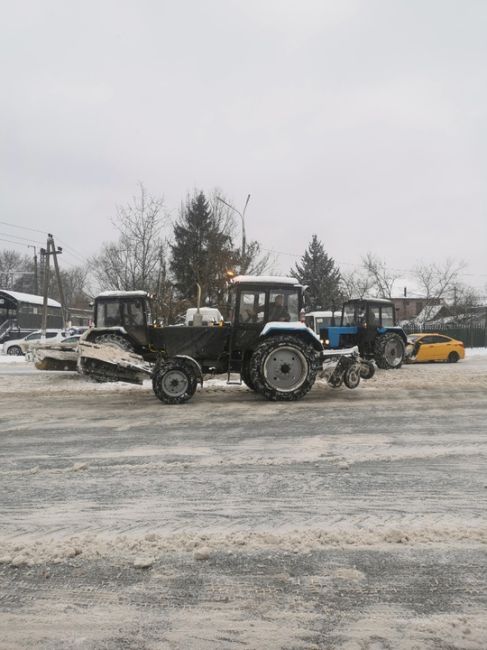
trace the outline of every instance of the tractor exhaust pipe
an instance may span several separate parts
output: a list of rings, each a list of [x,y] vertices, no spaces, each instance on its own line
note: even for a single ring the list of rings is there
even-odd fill
[[[203,322],[203,317],[200,311],[201,301],[201,293],[202,293],[200,284],[196,282],[197,290],[197,310],[195,315],[194,313],[193,322],[193,326],[202,326]]]

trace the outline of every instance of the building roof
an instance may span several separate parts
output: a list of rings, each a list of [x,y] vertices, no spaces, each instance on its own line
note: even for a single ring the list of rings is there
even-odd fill
[[[43,305],[43,296],[36,295],[13,291],[4,289],[0,289],[0,294],[4,294],[10,297],[19,302],[27,303],[37,305]],[[61,304],[57,301],[48,297],[48,306],[61,308]]]

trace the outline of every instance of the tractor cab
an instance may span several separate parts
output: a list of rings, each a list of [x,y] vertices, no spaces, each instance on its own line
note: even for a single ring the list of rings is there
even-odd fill
[[[391,301],[382,299],[357,299],[349,301],[343,304],[341,326],[355,326],[370,329],[395,327],[394,305]]]
[[[403,330],[395,325],[395,309],[392,301],[383,299],[372,298],[370,299],[356,299],[347,301],[343,306],[340,326],[334,327],[324,327],[320,329],[320,337],[325,348],[336,349],[358,346],[361,356],[365,359],[374,359],[380,368],[399,368],[403,362],[406,342],[407,338]]]
[[[148,327],[151,323],[151,305],[149,295],[146,291],[110,291],[101,293],[96,297],[94,314],[95,328],[106,330],[123,328],[137,346],[146,346],[148,342]]]
[[[303,303],[303,288],[296,279],[287,277],[269,276],[243,276],[234,277],[231,281],[230,304],[230,320],[235,327],[256,327],[260,330],[267,322],[298,322]]]

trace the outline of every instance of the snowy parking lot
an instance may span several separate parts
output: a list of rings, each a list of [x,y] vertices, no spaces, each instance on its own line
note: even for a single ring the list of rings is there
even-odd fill
[[[74,373],[42,373],[21,359],[0,357],[0,649],[203,649],[484,650],[487,646],[487,350],[468,350],[465,362],[406,366],[396,371],[381,371],[353,391],[318,383],[304,400],[291,404],[266,402],[242,386],[226,386],[223,380],[212,380],[185,406],[164,406],[154,397],[149,383],[139,386],[93,383]]]

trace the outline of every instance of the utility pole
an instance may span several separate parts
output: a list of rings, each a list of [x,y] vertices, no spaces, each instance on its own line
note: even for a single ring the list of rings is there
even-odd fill
[[[60,275],[58,262],[57,257],[58,254],[62,254],[62,248],[58,246],[56,249],[52,235],[50,235],[50,239],[51,253],[53,256],[54,265],[57,279],[59,293],[61,305],[62,312],[63,328],[65,330],[67,326],[67,311],[62,283]]]
[[[47,326],[48,308],[49,275],[50,267],[50,257],[52,254],[56,274],[61,302],[63,329],[66,329],[66,308],[61,280],[59,270],[57,255],[62,253],[62,248],[58,247],[56,250],[52,234],[48,234],[46,249],[42,248],[40,251],[44,262],[43,266],[44,270],[43,281],[43,308],[41,334],[41,340],[45,340]]]
[[[34,245],[28,245],[28,248],[33,248],[34,250],[34,292],[37,296],[39,293],[38,272],[38,264],[36,246]]]
[[[43,310],[42,315],[41,336],[41,340],[45,340],[46,334],[47,322],[48,300],[49,276],[49,261],[50,235],[48,235],[47,245],[46,249],[42,248],[40,249],[41,257],[43,261]]]

